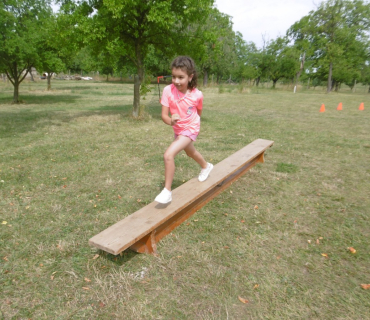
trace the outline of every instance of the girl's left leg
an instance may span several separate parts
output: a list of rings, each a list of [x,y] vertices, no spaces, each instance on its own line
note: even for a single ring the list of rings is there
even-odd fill
[[[192,140],[191,142],[184,150],[188,156],[195,160],[202,168],[202,169],[206,169],[207,167],[207,163],[203,157],[196,149],[194,146],[194,144]]]
[[[203,157],[195,148],[192,141],[188,146],[184,149],[187,155],[195,160],[202,168],[202,169],[197,179],[201,182],[205,181],[208,177],[213,168],[213,164],[209,163],[206,162]]]

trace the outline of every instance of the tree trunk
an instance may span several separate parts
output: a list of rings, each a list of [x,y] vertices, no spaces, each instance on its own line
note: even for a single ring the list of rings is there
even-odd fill
[[[19,99],[19,87],[20,83],[19,83],[17,78],[15,79],[14,80],[14,85],[13,83],[14,87],[13,98],[13,102],[14,104],[18,104],[20,102]]]
[[[296,80],[295,84],[297,87],[299,79],[304,67],[305,59],[305,52],[302,57],[301,63],[300,64],[300,68],[298,72],[296,74]]]
[[[35,82],[32,72],[32,70],[28,73],[30,73],[31,81],[34,82]]]
[[[336,81],[335,82],[335,92],[338,92],[339,90],[340,83]]]
[[[203,80],[203,86],[206,87],[207,87],[208,83],[208,70],[206,69],[204,69]]]
[[[330,61],[329,72],[327,86],[327,93],[330,93],[332,89],[332,71],[333,63],[331,62]]]
[[[51,80],[52,72],[48,72],[47,79],[47,91],[50,91],[51,89]]]
[[[272,80],[273,82],[272,88],[275,89],[276,88],[276,84],[278,80]]]
[[[261,77],[257,77],[255,82],[257,87],[259,86],[260,78]]]

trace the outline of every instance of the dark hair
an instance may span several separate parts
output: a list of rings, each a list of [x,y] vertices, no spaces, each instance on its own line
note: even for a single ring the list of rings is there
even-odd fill
[[[171,65],[171,69],[175,68],[179,68],[183,71],[187,73],[188,76],[192,76],[192,80],[188,83],[188,88],[192,90],[193,89],[197,87],[197,76],[196,67],[194,62],[193,59],[187,56],[179,56],[172,61]]]

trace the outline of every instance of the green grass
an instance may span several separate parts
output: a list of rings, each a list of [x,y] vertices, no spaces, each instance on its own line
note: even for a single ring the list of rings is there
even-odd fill
[[[366,88],[326,95],[322,89],[301,89],[295,94],[285,86],[276,89],[230,86],[203,88],[205,98],[201,133],[195,145],[208,161],[217,163],[256,139],[261,138],[276,141],[265,155],[265,163],[256,166],[159,243],[157,257],[127,251],[117,257],[88,247],[88,239],[152,201],[162,188],[164,180],[163,153],[173,138],[172,129],[162,123],[155,89],[145,101],[145,113],[140,120],[131,119],[133,85],[101,82],[53,81],[51,92],[45,91],[46,83],[24,83],[21,88],[22,105],[11,105],[12,87],[0,82],[0,224],[0,284],[1,318],[7,319],[368,319],[370,292],[359,285],[370,283],[370,218],[369,214],[370,166],[370,115]],[[182,153],[176,159],[175,187],[196,176],[200,168]],[[322,102],[326,107],[326,113],[318,113]],[[343,111],[335,110],[339,102],[343,102]],[[357,110],[361,102],[365,102],[365,111]],[[247,304],[240,303],[238,296],[249,300]],[[354,247],[357,253],[351,254],[347,247]]]

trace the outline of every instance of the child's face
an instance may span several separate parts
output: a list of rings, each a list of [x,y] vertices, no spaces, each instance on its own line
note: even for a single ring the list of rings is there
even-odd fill
[[[186,72],[179,68],[173,68],[172,71],[172,82],[176,87],[179,91],[185,94],[188,89],[188,84],[192,79],[193,75],[189,76]]]

